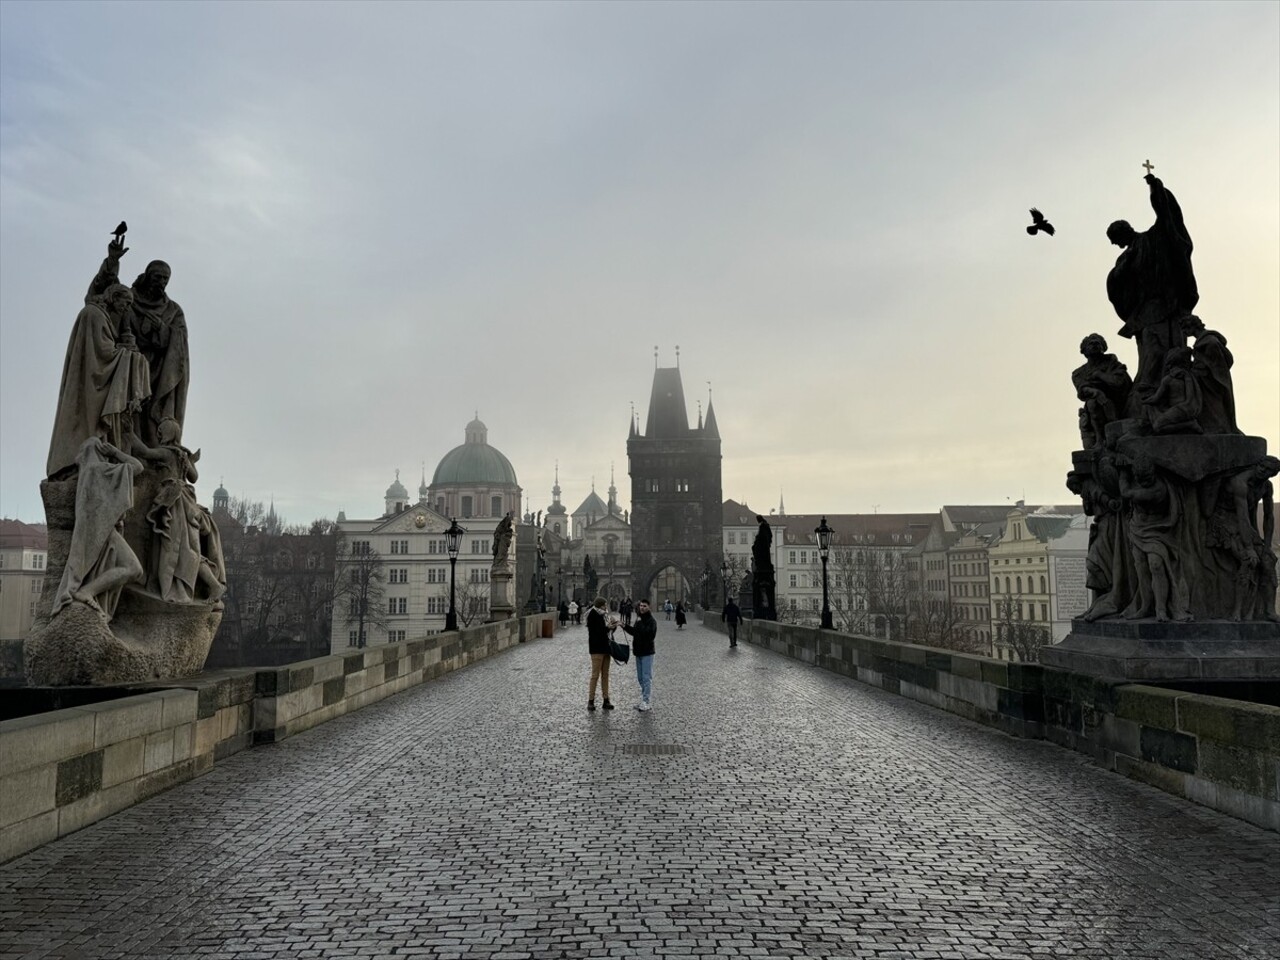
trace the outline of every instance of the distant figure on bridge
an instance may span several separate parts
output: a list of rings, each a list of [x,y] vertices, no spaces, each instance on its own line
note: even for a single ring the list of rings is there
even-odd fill
[[[571,619],[576,625],[581,623],[580,608],[576,600],[569,600],[568,612]]]
[[[651,614],[649,604],[643,599],[636,603],[637,620],[634,626],[623,624],[623,630],[633,638],[632,654],[635,660],[637,680],[640,687],[641,701],[635,708],[642,712],[648,712],[651,708],[652,684],[652,666],[655,653],[656,621]]]
[[[566,626],[569,620],[569,607],[567,602],[563,599],[561,599],[558,606],[559,621],[562,629]]]
[[[722,611],[722,621],[726,624],[729,634],[731,647],[737,647],[737,628],[742,619],[741,612],[736,602],[730,596]]]
[[[630,625],[634,606],[631,596],[627,596],[621,603],[618,610],[621,620],[624,625]]]
[[[686,612],[682,601],[676,602],[675,613],[675,619],[677,626],[677,630],[682,629],[687,622]]]
[[[596,710],[595,697],[598,682],[601,689],[604,710],[613,710],[615,706],[610,702],[609,671],[612,658],[609,643],[609,628],[604,614],[608,603],[602,598],[597,598],[587,618],[588,648],[591,661],[591,670],[589,688],[588,711]]]
[[[668,598],[665,602],[663,608],[666,620],[670,621],[674,608],[670,599]]]

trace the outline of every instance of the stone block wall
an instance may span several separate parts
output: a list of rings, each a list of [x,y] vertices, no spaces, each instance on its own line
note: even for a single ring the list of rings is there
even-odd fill
[[[551,635],[552,614],[538,614],[403,643],[369,648],[276,668],[247,668],[213,672],[122,698],[0,722],[0,862],[20,855],[212,769],[215,763],[256,744],[274,742],[530,639]]]
[[[1143,685],[1113,682],[1034,664],[1012,663],[961,653],[765,621],[747,621],[739,630],[740,639],[1021,737],[1044,739],[1090,756],[1106,768],[1280,833],[1280,707]],[[719,620],[708,616],[706,625],[716,629]]]

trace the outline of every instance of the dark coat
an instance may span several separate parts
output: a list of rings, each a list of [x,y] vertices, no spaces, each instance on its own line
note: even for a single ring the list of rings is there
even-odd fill
[[[731,598],[722,610],[722,621],[730,625],[740,623],[742,619],[740,608]]]
[[[603,612],[593,606],[587,616],[586,622],[588,635],[589,654],[610,654],[609,639],[609,632]]]
[[[623,625],[622,629],[633,638],[632,652],[634,656],[638,657],[654,655],[657,623],[650,612],[638,616],[634,625]]]

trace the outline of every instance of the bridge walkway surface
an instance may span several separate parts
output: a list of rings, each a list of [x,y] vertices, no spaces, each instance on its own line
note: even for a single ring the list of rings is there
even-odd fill
[[[236,754],[201,777],[0,867],[0,958],[226,958],[232,960],[360,958],[800,957],[821,958],[1231,958],[1280,956],[1280,837],[1105,771],[1072,752],[1038,741],[1020,740],[752,646],[729,650],[726,638],[698,625],[679,631],[660,619],[653,712],[638,714],[634,671],[614,666],[614,712],[586,712],[586,628],[526,644],[284,741]]]

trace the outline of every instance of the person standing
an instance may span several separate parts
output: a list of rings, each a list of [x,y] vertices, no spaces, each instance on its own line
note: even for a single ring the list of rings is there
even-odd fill
[[[671,616],[674,609],[673,605],[669,597],[665,602],[663,608],[666,620],[671,620]]]
[[[577,625],[581,623],[579,606],[575,600],[569,600],[568,610],[569,616],[573,623]]]
[[[569,608],[567,602],[562,598],[559,603],[558,606],[559,621],[562,629],[567,625],[569,618]]]
[[[633,611],[633,603],[631,598],[627,595],[619,606],[619,613],[621,618],[621,622],[625,625],[630,625]]]
[[[635,660],[637,680],[640,687],[641,701],[635,708],[643,713],[651,709],[653,659],[655,654],[656,621],[651,614],[649,604],[643,599],[636,602],[636,621],[634,625],[623,625],[623,630],[633,638],[632,653]]]
[[[597,684],[599,683],[603,699],[603,710],[614,710],[609,695],[609,672],[611,657],[609,642],[609,629],[605,618],[606,600],[601,597],[596,599],[592,608],[587,617],[588,648],[591,661],[591,671],[589,687],[588,711],[596,710],[595,699]]]
[[[737,647],[737,628],[742,619],[740,608],[730,596],[722,611],[722,620],[727,626],[731,647]]]
[[[686,612],[682,600],[681,602],[677,602],[675,610],[675,617],[678,630],[682,629],[687,622]]]

